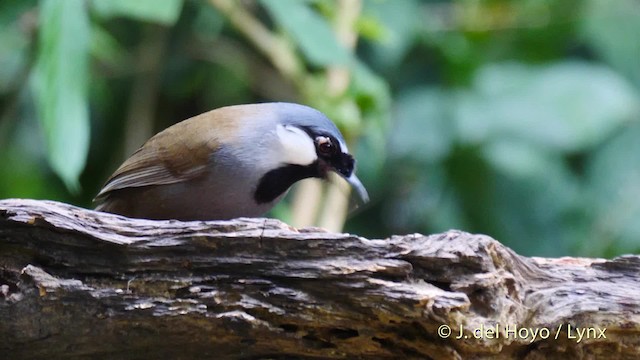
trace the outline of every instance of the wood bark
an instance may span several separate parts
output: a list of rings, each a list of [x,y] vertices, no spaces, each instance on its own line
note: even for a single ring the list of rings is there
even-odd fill
[[[578,258],[525,258],[487,236],[455,231],[428,236],[416,234],[369,240],[355,235],[330,233],[317,228],[295,229],[273,219],[242,219],[206,222],[153,221],[125,218],[49,201],[5,200],[0,201],[0,354],[7,359],[103,358],[328,359],[446,359],[479,358],[523,359],[586,358],[637,358],[640,350],[640,257],[628,255],[609,260]]]

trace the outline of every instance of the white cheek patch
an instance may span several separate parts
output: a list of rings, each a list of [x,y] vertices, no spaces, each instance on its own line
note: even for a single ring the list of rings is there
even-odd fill
[[[308,165],[317,160],[317,156],[314,143],[307,133],[297,127],[288,125],[277,125],[276,131],[281,145],[279,157],[283,163],[299,165]]]
[[[340,144],[340,146],[342,153],[346,153],[348,154],[349,152],[347,146],[343,141],[339,140],[338,140]]]

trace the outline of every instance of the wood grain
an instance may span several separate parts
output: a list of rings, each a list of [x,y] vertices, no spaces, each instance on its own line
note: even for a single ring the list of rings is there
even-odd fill
[[[475,358],[525,359],[584,358],[635,359],[640,352],[640,257],[628,255],[609,260],[578,258],[529,258],[520,256],[490,237],[455,231],[428,236],[417,234],[370,240],[353,235],[331,233],[316,229],[295,229],[272,219],[238,219],[230,221],[200,222],[156,221],[131,219],[54,202],[10,199],[0,201],[0,352],[12,358],[78,358],[355,359],[452,359]],[[449,338],[438,334],[444,324],[452,330]]]

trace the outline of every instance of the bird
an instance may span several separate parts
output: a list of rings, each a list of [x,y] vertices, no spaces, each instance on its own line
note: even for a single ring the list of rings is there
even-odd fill
[[[358,195],[362,203],[368,202],[369,198],[365,187],[355,174],[355,159],[349,152],[344,138],[334,123],[320,111],[305,105],[283,102],[270,102],[253,104],[233,105],[215,109],[179,122],[154,135],[127,159],[108,179],[95,198],[96,210],[130,217],[157,220],[225,220],[242,217],[261,217],[280,201],[294,183],[305,178],[326,178],[330,172],[335,172],[347,181]]]

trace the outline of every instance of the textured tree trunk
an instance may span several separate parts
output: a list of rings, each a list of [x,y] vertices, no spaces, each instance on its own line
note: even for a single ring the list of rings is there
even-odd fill
[[[640,256],[622,256],[612,260],[573,258],[525,258],[486,236],[455,231],[429,236],[414,234],[375,241],[348,234],[327,233],[319,229],[294,229],[276,220],[256,219],[210,222],[189,222],[134,220],[48,201],[2,200],[0,208],[0,357],[9,359],[54,358],[181,358],[250,359],[265,358],[380,359],[405,358],[428,359],[484,358],[522,359],[585,358],[637,358],[640,350]]]

